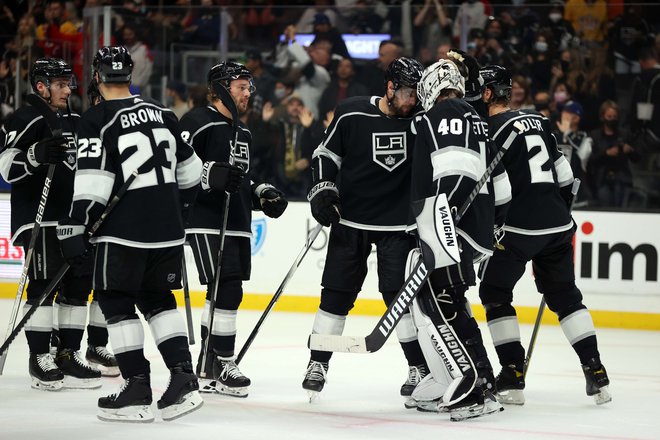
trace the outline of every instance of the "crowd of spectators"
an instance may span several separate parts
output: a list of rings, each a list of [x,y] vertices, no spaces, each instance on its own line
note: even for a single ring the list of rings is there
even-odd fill
[[[133,91],[165,99],[179,117],[192,107],[206,104],[203,80],[182,83],[180,65],[172,66],[167,54],[190,47],[216,50],[223,45],[253,72],[257,88],[248,113],[242,116],[254,134],[254,172],[286,190],[292,198],[303,198],[309,183],[311,156],[338,103],[351,96],[383,94],[384,69],[397,56],[412,55],[426,65],[446,56],[448,49],[461,45],[483,65],[499,64],[513,71],[512,109],[537,110],[551,119],[560,148],[568,158],[575,174],[584,181],[579,198],[583,205],[622,208],[660,208],[660,63],[660,5],[653,1],[643,2],[592,0],[552,0],[548,2],[468,0],[341,0],[287,1],[287,8],[272,0],[178,0],[170,6],[158,0],[95,0],[49,1],[31,0],[14,4],[0,2],[1,43],[4,50],[0,64],[0,104],[2,118],[13,112],[16,84],[26,84],[27,65],[39,56],[64,57],[82,79],[85,32],[82,18],[85,7],[112,5],[112,44],[123,44],[131,51],[135,64]],[[391,36],[380,44],[378,58],[371,60],[351,58],[342,34],[381,33]],[[314,34],[311,43],[305,47],[296,37],[301,34]],[[164,93],[154,93],[164,75],[169,77]],[[71,104],[79,109],[82,100]]]

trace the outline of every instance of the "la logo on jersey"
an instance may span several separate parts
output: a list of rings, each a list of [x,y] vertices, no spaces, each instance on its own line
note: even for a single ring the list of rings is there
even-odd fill
[[[250,161],[248,144],[246,142],[238,141],[237,140],[235,149],[232,141],[232,153],[234,157],[234,164],[240,166],[245,172],[249,172],[249,165]]]
[[[389,171],[393,171],[407,159],[406,136],[406,132],[390,132],[386,133],[372,133],[373,160],[379,165]]]
[[[72,133],[66,133],[68,142],[67,145],[66,155],[63,162],[66,166],[75,171],[76,167],[76,157],[77,153],[76,142],[74,138]]]

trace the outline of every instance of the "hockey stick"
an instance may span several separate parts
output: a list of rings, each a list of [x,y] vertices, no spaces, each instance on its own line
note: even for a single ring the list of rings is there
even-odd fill
[[[17,319],[24,290],[27,282],[29,267],[38,236],[40,232],[42,220],[55,170],[56,164],[49,164],[40,199],[34,224],[32,228],[29,242],[15,298],[10,316],[6,337],[7,339],[11,335]],[[26,96],[26,100],[41,113],[50,129],[53,136],[61,136],[63,132],[59,119],[44,100],[40,97],[34,94],[30,94]],[[6,361],[7,353],[0,355],[0,375],[2,375]]]
[[[380,318],[373,331],[365,337],[333,335],[310,334],[308,341],[308,347],[313,350],[336,352],[371,353],[380,349],[394,330],[397,324],[431,273],[424,264],[421,258],[413,268],[410,274],[382,317]],[[482,186],[486,183],[517,135],[517,133],[512,132],[502,146],[455,215],[454,224],[459,222],[477,196]]]
[[[206,366],[207,359],[211,341],[215,310],[216,297],[218,294],[226,232],[229,210],[230,194],[225,191],[225,196],[223,202],[223,214],[222,225],[219,236],[220,243],[218,252],[216,270],[214,274],[212,292],[209,302],[209,316],[207,337],[202,348],[202,358],[201,365]],[[216,82],[212,82],[212,86],[216,94],[232,115],[232,126],[234,141],[229,150],[229,162],[232,166],[234,162],[233,148],[236,148],[238,137],[238,120],[239,116],[236,104],[228,90],[223,86]],[[200,375],[204,379],[207,375],[206,368],[201,368]]]
[[[274,295],[241,349],[236,360],[236,364],[239,364],[242,359],[256,337],[263,323],[268,316],[281,295],[289,281],[299,266],[319,234],[323,226],[321,224],[317,224],[314,229],[310,232],[302,249],[294,261],[288,272],[276,291]]]
[[[538,334],[546,303],[544,295],[542,298],[538,310],[533,330],[523,368],[523,380],[525,379]],[[578,191],[581,183],[580,179],[575,178],[571,188],[571,198],[569,204],[569,213],[571,213],[573,209]]]
[[[36,311],[53,293],[70,267],[69,263],[64,263],[57,273],[37,300],[24,315],[0,347],[0,354],[4,355],[10,345],[20,332],[27,322]],[[115,207],[119,201],[125,194],[128,190],[130,186],[138,175],[138,171],[134,171],[127,179],[110,201],[101,215],[93,224],[87,232],[88,238],[93,236],[98,230],[106,218]]]
[[[195,343],[194,329],[193,324],[191,307],[190,294],[188,280],[187,269],[185,255],[185,246],[184,246],[182,258],[182,281],[184,296],[185,309],[188,334],[189,345],[194,345]]]

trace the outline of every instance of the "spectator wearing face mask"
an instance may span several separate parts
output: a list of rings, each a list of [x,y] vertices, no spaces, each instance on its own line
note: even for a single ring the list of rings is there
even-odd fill
[[[637,162],[640,157],[633,147],[625,141],[619,129],[619,107],[614,101],[607,100],[600,107],[600,116],[601,126],[590,133],[593,140],[593,150],[588,162],[587,170],[588,182],[595,197],[602,206],[611,207],[622,207],[626,193],[632,186],[632,175],[630,167],[630,162]]]
[[[570,48],[572,42],[575,36],[575,31],[572,25],[568,20],[564,19],[563,1],[559,0],[554,0],[550,2],[550,8],[546,19],[542,20],[542,27],[550,30],[551,34],[551,40],[556,42],[557,46],[560,51]]]
[[[531,52],[526,59],[529,66],[529,72],[534,86],[537,90],[542,89],[546,90],[550,88],[550,84],[552,77],[551,73],[552,69],[554,51],[550,46],[547,34],[538,33]]]

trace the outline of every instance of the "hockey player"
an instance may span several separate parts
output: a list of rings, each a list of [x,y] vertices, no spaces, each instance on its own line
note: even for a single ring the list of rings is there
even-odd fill
[[[375,244],[378,261],[379,290],[388,306],[404,282],[405,257],[415,243],[406,232],[414,139],[413,124],[417,106],[416,87],[424,67],[414,59],[402,57],[392,61],[386,73],[384,97],[353,97],[340,104],[322,142],[313,154],[313,186],[308,195],[313,217],[324,226],[332,225],[323,275],[320,306],[315,318],[312,331],[320,334],[342,334],[347,314],[353,306],[367,273],[367,258]],[[397,334],[409,366],[409,377],[399,391],[406,399],[427,370],[409,314],[405,314],[397,328]],[[324,388],[331,353],[312,350],[302,387],[309,391],[311,399]]]
[[[501,66],[489,66],[480,70],[485,82],[483,100],[488,106],[491,132],[498,148],[508,148],[502,160],[512,183],[513,195],[504,230],[506,234],[492,257],[484,262],[481,270],[480,298],[485,308],[489,327],[502,369],[497,378],[497,388],[502,402],[522,405],[524,401],[524,349],[520,341],[520,335],[516,312],[512,305],[514,287],[524,272],[526,263],[532,261],[537,288],[544,297],[549,308],[558,315],[561,327],[579,357],[587,384],[587,394],[595,397],[597,404],[611,401],[608,389],[609,379],[600,359],[594,326],[590,314],[582,302],[582,294],[575,284],[572,240],[576,227],[571,217],[569,207],[570,189],[573,178],[570,166],[559,151],[548,120],[537,113],[510,110],[508,106],[511,94],[511,74]]]
[[[239,114],[244,113],[254,88],[250,71],[240,64],[233,62],[221,62],[210,69],[207,80],[210,102],[208,106],[194,109],[185,115],[180,122],[184,137],[193,147],[204,163],[203,191],[199,193],[186,232],[193,252],[201,283],[208,286],[202,321],[202,339],[210,338],[206,366],[201,365],[202,353],[197,366],[197,375],[201,374],[203,367],[207,377],[215,380],[203,380],[202,392],[219,393],[237,397],[246,397],[251,382],[239,369],[235,362],[236,316],[243,295],[242,282],[250,279],[251,263],[251,210],[258,209],[271,218],[280,218],[288,204],[282,192],[269,184],[252,182],[244,176],[250,172],[250,149],[253,135],[240,120],[234,132],[231,108],[234,104]],[[209,337],[209,303],[213,290],[213,281],[218,263],[217,259],[220,242],[220,229],[223,222],[225,196],[230,196],[224,249],[218,290],[216,294],[212,329]],[[219,87],[225,88],[234,102],[226,104],[217,92]]]
[[[510,189],[505,172],[495,172],[476,193],[472,193],[486,172],[486,167],[494,155],[490,149],[487,125],[470,105],[462,99],[465,94],[465,79],[458,67],[459,60],[440,60],[426,69],[418,87],[419,98],[426,112],[417,126],[417,133],[412,171],[411,198],[422,255],[428,269],[432,270],[428,281],[419,293],[412,307],[412,315],[419,332],[418,337],[431,373],[416,389],[412,396],[419,401],[428,401],[418,409],[450,411],[451,420],[461,420],[499,412],[502,408],[494,396],[494,378],[478,326],[467,306],[465,295],[468,287],[476,284],[473,261],[493,253],[493,227],[496,222],[495,206],[504,206],[510,198]],[[434,223],[425,219],[425,212],[435,212],[443,216],[441,233],[436,232]],[[433,236],[443,237],[455,227],[455,236],[446,243],[425,237],[424,230],[431,230]],[[455,226],[451,220],[461,206],[472,196],[471,205]],[[455,248],[450,259],[440,259],[442,249]],[[441,199],[446,209],[427,209],[429,199],[436,208]],[[436,384],[439,392],[428,395],[430,383]],[[445,367],[454,362],[457,368]]]
[[[76,165],[76,155],[73,138],[79,116],[68,111],[68,99],[75,84],[75,78],[69,65],[62,60],[53,58],[41,58],[34,63],[30,71],[30,80],[33,90],[47,105],[49,111],[55,114],[63,134],[55,137],[52,132],[57,127],[50,127],[41,109],[34,106],[25,106],[17,110],[5,124],[0,132],[0,172],[5,180],[12,184],[11,208],[12,214],[12,233],[14,241],[27,249],[35,216],[38,212],[42,191],[48,191],[48,199],[43,213],[41,227],[30,265],[26,310],[32,306],[65,261],[60,253],[56,235],[57,221],[67,215],[73,192],[73,182]],[[30,351],[29,369],[33,389],[58,390],[62,388],[99,388],[101,373],[85,363],[79,350],[87,318],[87,302],[91,287],[91,260],[74,264],[63,279],[57,295],[59,330],[59,345],[54,359],[49,352],[53,325],[53,303],[47,302],[40,306],[24,328]],[[90,328],[90,350],[109,355],[105,363],[113,363],[111,356],[104,347],[107,341],[101,320]],[[56,167],[52,181],[45,182],[50,164]],[[91,307],[92,325],[101,313]]]
[[[192,149],[181,137],[176,118],[171,111],[149,99],[131,95],[129,88],[133,63],[125,47],[103,47],[94,55],[92,71],[104,101],[89,109],[81,119],[77,135],[78,153],[73,198],[69,218],[60,222],[57,229],[64,257],[73,262],[88,253],[86,228],[97,220],[108,202],[133,172],[139,174],[91,241],[95,245],[94,290],[107,322],[110,339],[125,383],[117,393],[98,399],[98,417],[103,421],[153,422],[149,363],[143,355],[144,330],[135,310],[136,305],[147,321],[162,357],[171,374],[169,384],[158,404],[163,420],[172,420],[198,408],[202,405],[188,347],[184,321],[177,311],[172,289],[180,287],[180,266],[185,238],[181,208],[193,199],[201,173],[201,162]]]

